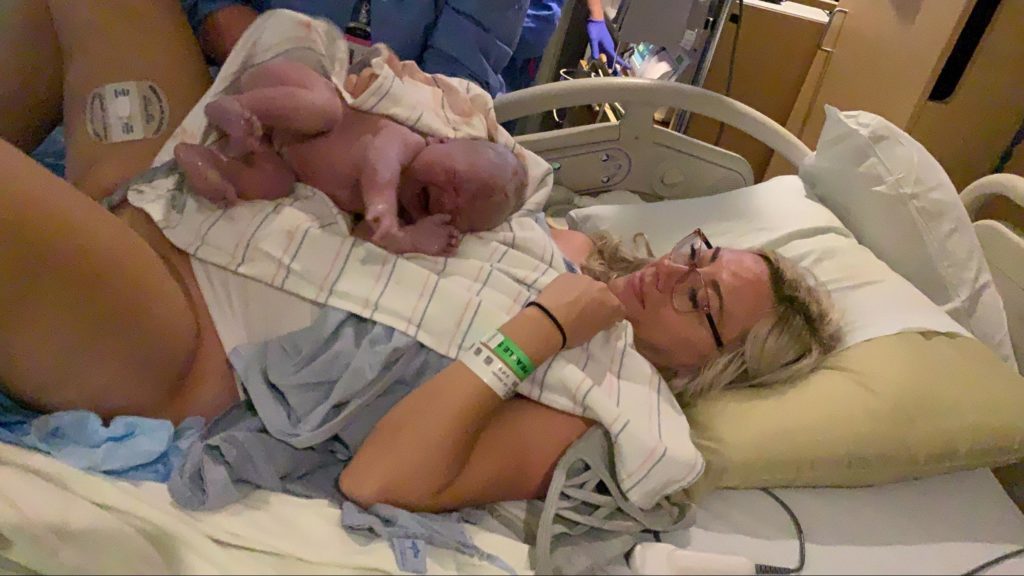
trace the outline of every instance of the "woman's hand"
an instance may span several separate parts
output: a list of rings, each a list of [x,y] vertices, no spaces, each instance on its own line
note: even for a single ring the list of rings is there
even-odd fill
[[[566,333],[566,348],[577,347],[588,341],[596,335],[624,318],[624,308],[619,300],[612,293],[605,284],[581,274],[566,273],[559,276],[545,287],[535,300],[548,308],[561,324]]]

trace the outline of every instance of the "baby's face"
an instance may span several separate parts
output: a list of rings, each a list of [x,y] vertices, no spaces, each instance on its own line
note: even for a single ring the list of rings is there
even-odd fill
[[[449,214],[452,218],[452,225],[462,232],[477,232],[493,229],[519,208],[523,201],[523,193],[510,184],[522,180],[522,165],[508,150],[485,141],[457,139],[428,145],[414,160],[410,167],[410,175],[423,186],[426,196],[426,209],[429,214]]]

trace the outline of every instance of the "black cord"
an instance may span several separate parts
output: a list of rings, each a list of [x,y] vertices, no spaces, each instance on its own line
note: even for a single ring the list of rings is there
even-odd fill
[[[762,575],[781,575],[798,574],[804,569],[806,557],[806,543],[803,529],[796,515],[788,504],[772,491],[768,489],[760,489],[778,503],[790,518],[798,538],[799,554],[798,565],[794,568],[790,568],[764,564],[755,564],[755,573]],[[1024,548],[1020,548],[987,561],[964,573],[963,576],[976,576],[995,566],[1013,558],[1024,555]]]
[[[740,38],[740,34],[743,18],[743,14],[744,0],[738,0],[738,12],[736,26],[737,26],[733,44],[731,48],[730,55],[725,92],[725,96],[730,96],[732,88],[737,50]],[[724,122],[719,122],[719,127],[713,145],[718,146],[722,137],[725,126]]]
[[[804,531],[796,515],[789,505],[776,494],[772,491],[768,489],[760,489],[766,494],[779,504],[789,517],[795,530],[797,536],[799,553],[798,565],[794,568],[789,568],[763,564],[755,564],[755,574],[774,575],[780,575],[797,574],[801,572],[805,566],[806,554],[806,545]]]
[[[535,307],[547,316],[555,326],[561,335],[562,341],[561,349],[564,350],[567,344],[567,335],[565,330],[560,322],[554,314],[546,307],[535,301],[531,301],[523,308]]]
[[[1024,554],[1024,547],[1005,554],[981,564],[967,572],[964,573],[964,576],[972,576],[977,575],[994,566],[1020,555]]]

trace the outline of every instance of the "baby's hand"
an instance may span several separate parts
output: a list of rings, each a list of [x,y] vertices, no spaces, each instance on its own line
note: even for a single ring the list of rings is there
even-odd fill
[[[366,220],[373,230],[372,241],[376,243],[380,243],[386,238],[394,234],[399,228],[399,224],[395,207],[385,204],[375,204],[368,207],[364,216]]]
[[[462,235],[460,231],[450,224],[451,216],[446,214],[434,214],[420,220],[414,224],[405,228],[403,232],[407,235],[412,251],[435,256],[450,256],[454,254],[460,243]]]

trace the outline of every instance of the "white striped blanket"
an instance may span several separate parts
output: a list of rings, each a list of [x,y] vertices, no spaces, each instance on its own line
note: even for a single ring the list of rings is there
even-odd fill
[[[211,99],[232,88],[242,71],[277,56],[299,59],[330,76],[353,107],[389,116],[427,135],[486,138],[508,145],[527,164],[531,194],[524,209],[495,231],[467,236],[454,257],[395,256],[350,235],[350,219],[319,191],[300,184],[288,199],[244,202],[225,210],[184,191],[177,171],[154,171],[152,180],[138,183],[129,190],[129,202],[146,210],[175,245],[197,258],[308,299],[355,313],[403,331],[438,352],[454,359],[509,318],[567,266],[545,227],[536,217],[551,190],[552,170],[542,159],[520,147],[495,121],[492,100],[483,90],[465,80],[425,75],[413,63],[387,64],[389,53],[382,46],[370,65],[379,76],[358,98],[342,90],[347,71],[347,48],[337,27],[284,10],[264,13],[243,36],[213,85],[184,121],[155,160],[155,166],[170,160],[175,142],[209,142],[216,136],[208,128],[202,107]],[[649,508],[661,498],[696,481],[705,462],[690,440],[688,423],[662,377],[632,346],[632,328],[624,321],[580,348],[564,351],[542,366],[520,387],[521,394],[555,408],[591,418],[609,430],[615,449],[616,474],[625,496],[642,508]]]

